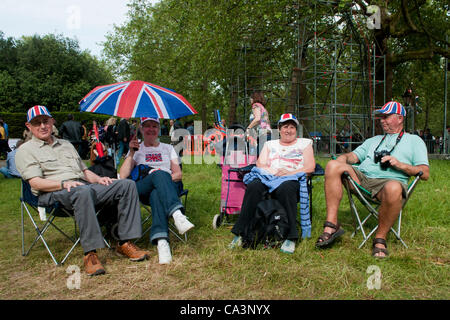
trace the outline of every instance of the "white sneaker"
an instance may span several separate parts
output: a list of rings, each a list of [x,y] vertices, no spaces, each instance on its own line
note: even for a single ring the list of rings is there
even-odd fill
[[[290,240],[285,240],[282,245],[280,249],[283,253],[286,253],[293,254],[295,250],[295,242],[294,242]]]
[[[234,249],[234,248],[242,246],[242,237],[240,236],[235,236],[232,241],[228,246],[229,249]]]
[[[167,240],[163,239],[159,240],[158,239],[157,250],[158,250],[159,264],[170,264],[171,260],[172,262],[172,257],[169,244]]]
[[[186,216],[180,213],[177,212],[173,214],[173,216],[175,225],[179,233],[182,235],[194,227],[194,225],[190,222],[188,221]]]

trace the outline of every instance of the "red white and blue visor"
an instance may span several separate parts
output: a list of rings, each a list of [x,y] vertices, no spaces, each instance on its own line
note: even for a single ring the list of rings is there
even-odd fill
[[[50,113],[46,107],[44,106],[37,105],[32,107],[27,111],[27,122],[29,122],[34,118],[38,116],[44,115],[50,117],[52,117]]]
[[[387,102],[381,109],[375,110],[375,113],[390,114],[396,114],[404,116],[406,116],[406,111],[404,107],[398,102],[394,101],[389,101],[391,102]]]
[[[279,125],[287,121],[294,121],[298,127],[299,123],[297,119],[293,114],[289,113],[284,113],[286,114],[282,114],[278,122],[278,126]]]

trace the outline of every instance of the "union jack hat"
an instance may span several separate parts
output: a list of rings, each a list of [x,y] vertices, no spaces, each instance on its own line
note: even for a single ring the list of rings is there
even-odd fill
[[[50,113],[46,107],[44,106],[39,105],[35,105],[28,110],[27,115],[27,122],[29,122],[34,118],[38,116],[44,115],[50,117],[52,117]]]
[[[278,125],[287,121],[294,121],[297,125],[298,127],[299,123],[297,119],[293,114],[289,113],[284,113],[286,114],[282,114],[278,122]]]
[[[406,111],[404,107],[398,102],[394,101],[389,101],[391,102],[387,102],[381,109],[375,110],[375,113],[392,114],[398,114],[404,116],[406,116]]]
[[[155,122],[159,124],[159,122],[160,124],[159,119],[150,117],[142,117],[141,120],[141,126],[144,122],[148,121],[152,121]]]

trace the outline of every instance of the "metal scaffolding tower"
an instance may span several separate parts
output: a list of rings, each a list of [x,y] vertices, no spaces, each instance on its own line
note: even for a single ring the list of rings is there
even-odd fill
[[[345,10],[339,9],[336,1],[296,1],[286,8],[291,17],[296,17],[294,22],[289,24],[282,39],[271,40],[285,47],[285,55],[276,57],[273,48],[252,44],[248,41],[237,50],[238,63],[233,71],[232,92],[236,106],[237,121],[246,125],[250,111],[249,98],[253,90],[261,90],[266,94],[267,107],[273,126],[281,113],[289,111],[295,113],[303,127],[303,136],[313,138],[316,153],[338,153],[351,150],[365,139],[374,134],[373,110],[375,106],[375,92],[379,90],[385,91],[385,75],[381,80],[375,77],[375,70],[384,70],[385,56],[376,56],[374,44],[366,37],[365,17],[354,14],[352,5]],[[262,68],[255,68],[256,64]]]
[[[369,43],[361,29],[361,22],[359,17],[354,17],[350,7],[348,12],[334,13],[335,2],[327,1],[315,1],[312,15],[304,20],[303,25],[313,26],[313,36],[308,36],[308,32],[303,32],[304,36],[299,40],[299,46],[303,54],[301,70],[303,74],[299,87],[307,92],[304,100],[300,102],[296,111],[310,137],[314,139],[316,152],[333,153],[338,153],[350,151],[368,137],[373,135],[374,125],[373,110],[375,106],[375,90],[385,90],[385,79],[375,79],[375,68],[384,68],[385,58],[376,56],[374,45]],[[324,20],[324,15],[333,18]]]

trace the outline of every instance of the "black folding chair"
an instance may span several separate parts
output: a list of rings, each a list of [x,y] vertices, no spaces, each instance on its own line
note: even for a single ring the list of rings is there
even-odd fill
[[[55,265],[62,265],[80,242],[79,234],[73,211],[66,209],[57,203],[53,207],[38,208],[38,197],[32,194],[30,184],[22,179],[20,202],[21,204],[21,226],[22,248],[22,255],[26,257],[39,240],[43,243],[51,258]],[[56,230],[72,243],[70,248],[61,260],[56,259],[54,252],[50,248],[45,236],[50,227]],[[37,234],[32,243],[26,250],[25,247],[25,212],[26,212]],[[67,233],[63,231],[61,224],[57,225],[54,222],[61,218],[72,218],[74,224],[73,227],[72,236],[67,235]],[[45,211],[46,218],[45,221],[39,222],[39,211]],[[111,248],[109,243],[104,239],[103,239],[107,247]],[[97,215],[100,213],[101,209],[97,211]]]
[[[378,228],[378,224],[368,233],[365,231],[364,226],[368,220],[372,217],[378,221],[378,217],[379,215],[378,210],[380,202],[372,197],[371,193],[358,184],[355,180],[352,179],[349,173],[345,171],[342,176],[345,188],[347,192],[354,219],[355,230],[352,235],[353,238],[360,229],[363,236],[363,240],[358,248],[361,248],[377,229]],[[401,233],[402,211],[412,194],[423,173],[421,170],[414,178],[408,186],[406,198],[399,213],[397,224],[397,228],[391,227],[391,231],[400,242],[407,248],[407,246],[401,237]],[[362,220],[352,195],[355,195],[368,211],[368,215]]]

